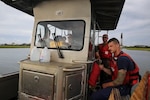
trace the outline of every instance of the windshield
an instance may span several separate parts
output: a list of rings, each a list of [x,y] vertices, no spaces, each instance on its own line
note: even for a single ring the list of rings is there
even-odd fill
[[[43,21],[38,23],[36,31],[35,41],[35,45],[38,47],[42,47],[54,48],[52,49],[58,48],[68,50],[81,50],[83,47],[85,25],[85,22],[82,20],[70,20],[68,21]]]

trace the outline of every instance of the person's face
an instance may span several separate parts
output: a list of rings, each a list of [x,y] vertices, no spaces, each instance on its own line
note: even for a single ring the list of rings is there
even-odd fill
[[[103,42],[107,42],[108,38],[107,36],[103,36]]]
[[[108,43],[108,48],[111,53],[115,53],[118,47],[118,45],[113,42],[109,42],[111,43]]]

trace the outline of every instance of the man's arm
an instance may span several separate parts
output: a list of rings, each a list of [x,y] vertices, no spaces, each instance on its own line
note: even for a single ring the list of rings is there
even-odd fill
[[[118,76],[117,77],[113,82],[115,86],[123,84],[126,74],[127,71],[123,69],[122,69],[118,71]]]
[[[100,64],[99,66],[101,70],[102,70],[109,75],[112,75],[112,73],[111,69],[107,68],[105,68],[103,64]]]
[[[101,86],[104,88],[112,86],[117,86],[123,84],[126,74],[127,71],[123,69],[119,70],[118,69],[118,74],[117,78],[113,81],[111,82],[105,83]]]

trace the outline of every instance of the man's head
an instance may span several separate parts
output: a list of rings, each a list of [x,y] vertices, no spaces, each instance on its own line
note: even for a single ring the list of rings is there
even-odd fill
[[[105,33],[102,37],[104,43],[107,43],[108,37],[107,33],[106,35]]]
[[[119,53],[118,52],[120,53],[120,45],[119,40],[115,38],[111,38],[108,42],[108,46],[111,53],[117,53],[115,52]]]

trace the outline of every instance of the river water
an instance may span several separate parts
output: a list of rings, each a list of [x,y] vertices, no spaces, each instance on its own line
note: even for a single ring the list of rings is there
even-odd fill
[[[150,72],[150,52],[149,51],[145,51],[133,50],[128,50],[124,49],[123,51],[129,54],[134,60],[138,65],[140,69],[140,74],[143,76],[144,73],[149,70]]]
[[[4,49],[6,48],[1,48],[0,51],[0,76],[10,73],[16,72],[19,71],[19,61],[27,58],[28,54],[29,54],[30,50],[29,48],[16,48],[18,49],[14,48],[8,48]]]
[[[14,48],[16,49],[10,48],[12,49],[0,49],[0,76],[6,74],[15,72],[19,71],[19,61],[20,61],[27,58],[28,54],[30,53],[30,49],[28,48],[16,48],[18,49]],[[139,66],[140,68],[140,74],[143,75],[148,69],[150,72],[150,52],[146,51],[129,50],[124,49],[123,50],[123,51],[129,54]]]

